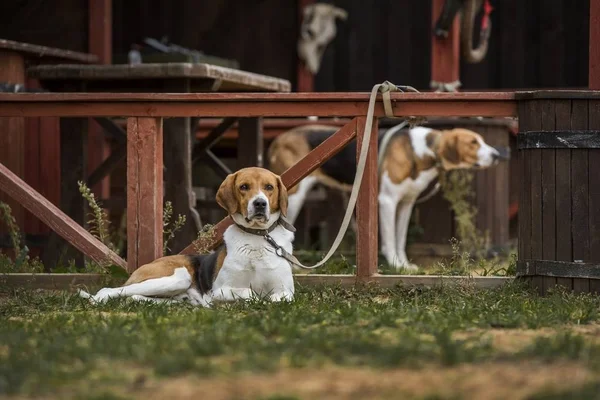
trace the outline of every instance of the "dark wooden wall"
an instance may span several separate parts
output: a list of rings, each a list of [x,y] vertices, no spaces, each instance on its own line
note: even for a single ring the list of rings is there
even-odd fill
[[[113,47],[115,53],[126,53],[129,49],[130,44],[139,38],[150,37],[159,38],[166,34],[171,41],[180,45],[199,50],[211,55],[235,59],[239,62],[242,69],[288,79],[292,79],[296,73],[296,42],[298,29],[296,1],[290,0],[211,0],[207,1],[193,0],[154,1],[142,0],[114,0]]]
[[[88,12],[87,8],[88,0],[2,0],[0,4],[0,38],[36,44],[77,51],[87,51],[88,41]]]
[[[296,77],[297,1],[291,0],[113,0],[113,47],[115,53],[126,53],[131,43],[146,36],[159,37],[167,34],[173,42],[218,56],[237,59],[243,69],[289,79],[295,84]],[[461,65],[461,78],[464,89],[504,89],[546,87],[587,87],[589,0],[491,0],[495,8],[492,14],[493,31],[487,58],[481,64]],[[431,0],[321,0],[335,3],[349,12],[348,21],[338,23],[338,35],[326,51],[322,68],[316,78],[316,89],[320,91],[367,90],[375,83],[388,79],[393,82],[412,85],[422,90],[429,87],[430,70]],[[87,51],[87,34],[88,0],[5,0],[0,3],[0,37],[80,51]]]
[[[490,39],[488,56],[481,64],[461,64],[461,79],[464,89],[503,89],[545,87],[587,87],[589,0],[491,0],[495,8],[492,14],[493,31]],[[350,14],[347,22],[338,22],[338,34],[332,45],[327,48],[322,68],[316,79],[316,89],[322,91],[351,90],[369,90],[373,84],[387,79],[395,83],[412,85],[421,90],[429,88],[431,51],[431,2],[407,0],[371,0],[368,4],[362,0],[335,0],[330,2],[347,10]]]

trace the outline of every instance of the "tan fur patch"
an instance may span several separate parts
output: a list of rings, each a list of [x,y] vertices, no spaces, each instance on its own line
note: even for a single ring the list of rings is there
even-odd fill
[[[193,283],[195,280],[195,272],[188,257],[183,255],[176,255],[172,256],[168,256],[157,259],[150,263],[143,265],[133,272],[125,284],[125,286],[135,283],[139,283],[147,280],[171,276],[177,268],[185,267],[191,275]]]
[[[310,146],[306,138],[306,134],[312,131],[329,131],[333,134],[337,130],[330,126],[314,124],[316,125],[307,125],[294,128],[280,135],[273,141],[268,150],[269,169],[279,175],[297,163],[308,154],[311,150]],[[320,183],[328,187],[344,191],[350,192],[352,186],[347,184],[341,183],[327,175],[319,168],[309,175],[316,176]],[[288,194],[294,194],[297,190],[297,186],[288,190]]]
[[[389,143],[388,147],[384,155],[384,159],[382,163],[382,172],[386,171],[390,179],[393,183],[398,184],[409,177],[415,179],[421,171],[433,168],[436,164],[436,158],[429,156],[421,158],[417,158],[412,147],[410,136],[406,135],[401,135],[393,138]]]
[[[458,128],[447,131],[443,131],[439,144],[438,153],[442,161],[443,167],[447,170],[459,168],[471,167],[478,163],[478,158],[477,153],[481,147],[480,140],[482,140],[480,135],[472,131],[461,128]]]

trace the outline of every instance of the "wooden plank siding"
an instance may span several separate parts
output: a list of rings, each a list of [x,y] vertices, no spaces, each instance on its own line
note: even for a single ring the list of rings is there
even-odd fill
[[[536,140],[519,140],[519,153],[524,181],[521,191],[523,197],[520,210],[519,271],[543,294],[556,285],[581,293],[600,291],[600,274],[596,274],[600,256],[598,249],[600,232],[600,179],[597,173],[600,166],[600,152],[596,137],[600,123],[600,100],[594,95],[598,92],[572,93],[573,98],[569,99],[566,92],[541,92],[532,94],[516,95],[524,105],[519,106],[520,120],[520,135],[527,135],[530,131]],[[573,140],[555,140],[569,136],[573,134]],[[541,114],[541,124],[536,124]]]

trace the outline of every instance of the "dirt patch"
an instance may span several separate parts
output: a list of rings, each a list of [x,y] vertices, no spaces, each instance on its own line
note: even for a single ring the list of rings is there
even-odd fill
[[[201,379],[190,377],[161,380],[150,383],[134,395],[145,400],[210,398],[215,400],[268,398],[276,395],[302,399],[379,399],[424,397],[437,395],[444,398],[459,397],[487,400],[498,399],[523,399],[542,390],[576,388],[592,381],[594,373],[575,363],[557,363],[548,365],[526,362],[522,363],[489,363],[478,365],[463,365],[452,368],[433,367],[416,370],[405,369],[389,370],[357,369],[330,367],[312,370],[286,370],[270,375],[243,375],[233,378],[221,378]]]
[[[456,333],[452,337],[456,339],[466,339],[476,337],[486,338],[490,339],[495,350],[507,353],[514,353],[519,351],[532,344],[535,339],[555,336],[558,331],[554,328],[541,328],[537,329],[474,329]],[[574,334],[586,337],[586,342],[600,344],[600,324],[589,324],[587,325],[576,325],[564,327],[564,330]]]

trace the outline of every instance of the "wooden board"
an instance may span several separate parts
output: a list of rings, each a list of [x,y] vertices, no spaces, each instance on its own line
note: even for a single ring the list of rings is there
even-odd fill
[[[367,114],[369,93],[255,93],[249,94],[235,93],[190,93],[186,94],[128,93],[54,93],[52,94],[0,94],[0,116],[147,116],[184,117],[188,116],[219,117],[281,117],[285,116],[296,117],[300,115],[351,117]],[[394,115],[398,117],[405,115],[424,116],[469,116],[476,115],[484,117],[516,116],[516,104],[511,93],[495,93],[392,93]],[[379,100],[375,106],[374,116],[384,116],[383,105]],[[90,101],[96,104],[90,106]]]
[[[42,58],[63,60],[70,61],[75,61],[85,63],[93,63],[98,62],[98,57],[94,55],[67,50],[59,49],[31,44],[27,43],[23,43],[5,39],[0,39],[0,49],[8,50],[25,55],[30,58]]]
[[[255,118],[241,118],[238,123],[238,129],[239,133],[237,141],[238,155],[238,163],[237,165],[238,169],[246,167],[262,167],[264,163],[263,160],[264,149],[263,124],[263,119],[259,117]]]
[[[196,64],[190,63],[157,63],[155,64],[141,64],[133,66],[126,64],[102,65],[48,65],[32,67],[28,71],[29,75],[42,81],[57,80],[125,80],[154,78],[161,79],[187,78],[191,80],[198,79],[211,79],[219,82],[219,91],[263,91],[290,92],[291,86],[289,81],[264,75],[213,65],[200,63]]]
[[[366,162],[356,206],[356,221],[357,225],[356,248],[356,256],[357,268],[356,275],[359,280],[368,278],[377,273],[378,261],[378,202],[377,198],[378,194],[378,133],[377,117],[372,120],[371,136],[368,145],[368,150]],[[357,163],[359,157],[365,131],[366,117],[359,117],[355,118],[357,137]]]
[[[600,41],[600,3],[596,0],[590,0],[589,5],[590,14],[589,25],[589,54],[588,61],[589,65],[588,70],[589,72],[588,85],[590,89],[600,90],[600,51],[598,48],[598,44]]]
[[[571,220],[572,222],[571,193],[571,151],[567,149],[557,149],[555,152],[556,184],[555,188],[556,198],[556,260],[570,262],[573,260],[572,255]],[[567,100],[554,101],[555,107],[555,128],[563,130],[571,129],[571,102]],[[557,284],[563,286],[569,290],[573,288],[573,282],[571,278],[557,278]]]
[[[128,271],[132,272],[141,265],[148,263],[163,255],[163,139],[162,120],[158,118],[129,118],[127,128],[127,227],[127,240],[128,246],[127,267]]]
[[[541,161],[542,174],[541,178],[542,192],[541,206],[542,212],[542,255],[541,259],[552,260],[556,260],[556,231],[557,227],[556,222],[556,152],[552,149],[542,150]],[[541,100],[541,128],[543,131],[555,129],[555,106],[553,101],[549,100]],[[556,285],[556,277],[543,277],[543,291],[545,292]],[[526,137],[532,135],[529,132]]]
[[[572,208],[572,225],[573,261],[577,261],[588,262],[590,258],[589,237],[588,181],[589,171],[588,155],[589,151],[586,149],[573,149],[571,152],[571,174]],[[588,100],[573,100],[571,110],[571,129],[576,130],[584,130],[588,129]],[[574,278],[573,283],[573,288],[575,292],[589,292],[589,279]]]

